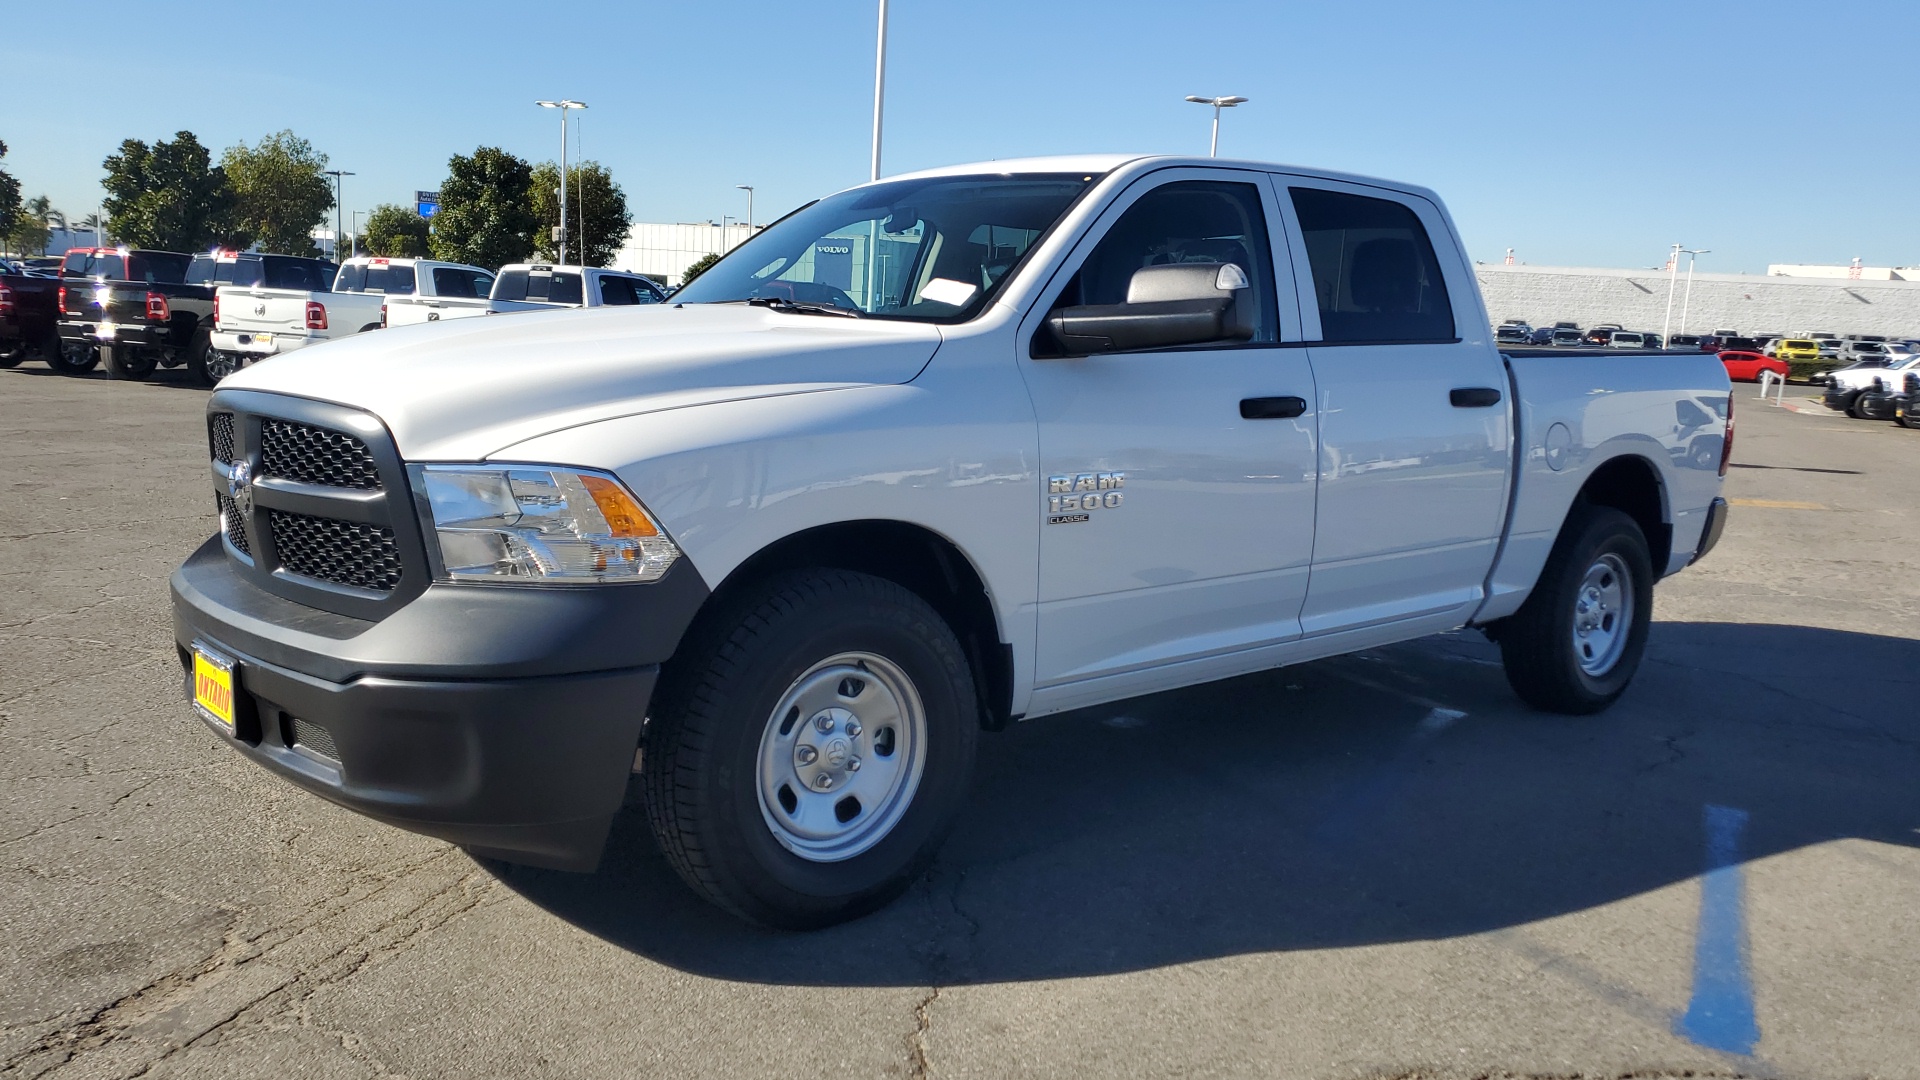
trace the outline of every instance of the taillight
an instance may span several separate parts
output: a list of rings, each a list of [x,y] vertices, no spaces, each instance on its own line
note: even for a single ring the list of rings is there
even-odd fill
[[[383,302],[380,309],[380,324],[381,328],[388,328],[388,309],[387,304]]]
[[[0,317],[10,316],[14,314],[15,308],[11,290],[4,286],[0,286]]]
[[[161,322],[167,322],[171,320],[170,304],[168,298],[161,293],[148,292],[145,297],[145,316],[148,321]]]
[[[1725,477],[1731,462],[1731,452],[1733,447],[1735,430],[1734,411],[1734,396],[1730,391],[1727,406],[1727,415],[1723,440],[1723,444],[1718,472],[1719,476]]]
[[[320,302],[308,301],[305,307],[305,324],[307,329],[314,330],[328,330],[328,322],[326,308]]]
[[[218,329],[218,324],[220,312],[220,299],[217,292],[213,299],[211,316],[211,320],[215,328]]]
[[[68,314],[67,303],[67,288],[64,284],[58,287],[57,300],[58,310],[60,314],[64,315]]]

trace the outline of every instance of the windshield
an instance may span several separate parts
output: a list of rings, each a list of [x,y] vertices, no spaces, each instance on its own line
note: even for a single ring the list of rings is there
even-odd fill
[[[1014,175],[938,177],[870,185],[833,196],[799,210],[752,237],[673,296],[675,303],[721,303],[760,299],[822,305],[889,318],[956,322],[979,310],[1032,248],[1097,177],[1083,174],[1020,174]]]

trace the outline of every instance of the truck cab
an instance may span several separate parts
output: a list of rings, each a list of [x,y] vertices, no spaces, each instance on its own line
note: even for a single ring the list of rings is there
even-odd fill
[[[488,310],[495,314],[568,307],[628,306],[664,303],[667,295],[656,283],[643,275],[599,268],[545,264],[514,264],[502,268],[491,289]]]

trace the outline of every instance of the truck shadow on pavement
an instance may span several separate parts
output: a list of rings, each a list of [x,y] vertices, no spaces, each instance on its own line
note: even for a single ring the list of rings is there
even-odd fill
[[[546,910],[614,944],[689,972],[744,981],[812,985],[944,985],[1104,975],[1242,953],[1352,946],[1474,934],[1575,912],[1693,878],[1703,870],[1702,805],[1736,806],[1751,815],[1742,857],[1750,860],[1846,836],[1920,847],[1920,641],[1793,626],[1657,622],[1637,685],[1609,714],[1579,719],[1531,712],[1508,691],[1493,648],[1471,631],[1048,718],[983,738],[974,797],[930,875],[902,900],[864,919],[812,935],[753,930],[693,898],[660,857],[637,809],[622,815],[600,874],[585,876],[487,864],[508,886]]]

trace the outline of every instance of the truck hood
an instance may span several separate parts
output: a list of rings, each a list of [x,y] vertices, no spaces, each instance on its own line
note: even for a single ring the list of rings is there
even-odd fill
[[[665,305],[495,315],[377,331],[279,356],[224,379],[222,386],[302,396],[365,409],[384,421],[409,460],[478,460],[527,439],[588,422],[730,400],[910,381],[922,370],[942,340],[937,328],[925,324],[778,313],[747,305]]]

